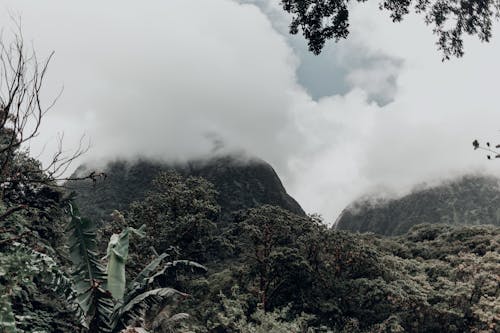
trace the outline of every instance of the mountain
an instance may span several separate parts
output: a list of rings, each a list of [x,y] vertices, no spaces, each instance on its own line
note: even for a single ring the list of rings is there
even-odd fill
[[[357,232],[371,232],[384,235],[398,235],[406,233],[412,226],[423,223],[459,225],[471,225],[490,224],[500,226],[500,179],[488,176],[468,175],[436,186],[417,189],[407,195],[397,199],[386,199],[378,197],[364,198],[356,201],[348,206],[337,220],[335,228]]]
[[[151,187],[151,182],[160,171],[175,170],[186,176],[195,176],[202,177],[212,182],[219,193],[218,200],[223,217],[237,210],[255,207],[266,204],[275,205],[300,215],[306,215],[300,206],[286,191],[274,169],[267,162],[257,159],[244,159],[237,156],[224,156],[203,160],[196,160],[182,164],[168,164],[156,161],[146,160],[140,160],[132,162],[122,160],[111,162],[103,169],[107,176],[105,180],[99,181],[95,184],[91,181],[82,181],[72,182],[66,185],[77,193],[76,201],[83,214],[98,221],[106,220],[113,209],[125,210],[132,201],[140,200]],[[88,173],[90,169],[84,165],[75,170],[75,175]]]

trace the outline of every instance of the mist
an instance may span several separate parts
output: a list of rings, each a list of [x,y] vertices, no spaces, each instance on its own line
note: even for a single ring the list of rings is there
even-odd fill
[[[227,0],[196,0],[150,1],[146,7],[131,1],[69,3],[65,1],[36,2],[1,0],[0,5],[21,16],[25,36],[42,57],[55,50],[45,91],[48,101],[64,85],[64,92],[53,110],[47,116],[38,141],[30,149],[42,152],[42,160],[50,158],[50,148],[58,134],[64,132],[66,148],[75,147],[83,134],[91,140],[91,149],[80,162],[101,163],[118,158],[153,158],[170,162],[241,151],[265,160],[275,167],[289,193],[310,213],[319,212],[330,224],[346,205],[363,194],[384,192],[402,195],[419,183],[444,181],[461,174],[479,171],[497,175],[500,166],[472,149],[472,139],[496,141],[499,133],[498,84],[500,45],[495,37],[489,45],[466,39],[465,58],[442,63],[432,34],[419,17],[410,17],[398,26],[368,3],[352,9],[352,33],[348,40],[333,44],[318,59],[308,53],[302,38],[289,36],[284,28],[287,17],[266,1],[246,3]],[[316,58],[319,65],[310,65]]]

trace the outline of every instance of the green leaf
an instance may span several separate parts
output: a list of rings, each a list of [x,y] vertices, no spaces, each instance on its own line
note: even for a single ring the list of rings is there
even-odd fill
[[[131,311],[134,307],[139,305],[144,302],[148,299],[152,297],[169,298],[176,296],[182,296],[187,297],[188,295],[184,293],[180,292],[175,289],[171,288],[158,288],[143,293],[137,296],[132,299],[121,308],[121,314],[125,314]]]
[[[87,318],[89,322],[88,324],[89,332],[110,332],[111,318],[114,307],[114,303],[110,292],[100,287],[106,283],[106,277],[103,266],[99,261],[97,253],[96,230],[95,225],[92,221],[80,217],[76,207],[70,204],[69,209],[71,217],[69,227],[70,235],[69,239],[70,247],[70,254],[75,268],[72,275],[77,295],[76,299],[83,313]]]
[[[170,271],[175,271],[179,269],[189,269],[193,272],[198,273],[206,273],[207,271],[206,267],[200,264],[193,261],[185,260],[177,260],[172,262],[168,262],[160,271],[153,275],[149,278],[148,283],[153,283],[156,278],[165,274]]]
[[[107,282],[106,287],[111,293],[116,300],[122,300],[125,292],[126,282],[125,266],[128,258],[130,233],[133,233],[141,237],[145,236],[143,231],[145,227],[144,225],[137,229],[130,227],[128,227],[119,234],[113,234],[108,244],[107,254],[108,262],[106,271],[107,275]]]
[[[80,217],[76,206],[70,204],[70,210],[71,218],[69,226],[69,230],[70,234],[69,239],[71,259],[75,268],[73,272],[73,279],[78,293],[83,293],[91,287],[94,281],[104,282],[106,278],[103,265],[99,261],[97,254],[96,229],[95,225],[91,220]]]
[[[167,257],[167,253],[162,253],[161,255],[154,259],[137,275],[135,279],[130,282],[127,287],[127,293],[126,293],[128,297],[134,297],[137,293],[141,292],[145,289],[148,284],[148,281],[151,275],[165,258]]]

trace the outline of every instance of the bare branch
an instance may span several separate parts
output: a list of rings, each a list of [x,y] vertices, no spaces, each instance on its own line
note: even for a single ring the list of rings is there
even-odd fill
[[[13,19],[15,28],[9,41],[4,40],[3,30],[0,34],[0,186],[0,197],[9,208],[4,214],[0,214],[0,222],[24,207],[37,208],[36,203],[42,191],[52,187],[59,187],[58,181],[91,179],[94,183],[106,175],[94,172],[84,177],[64,178],[73,161],[87,152],[91,143],[85,144],[85,136],[82,136],[76,150],[68,152],[63,149],[63,142],[64,134],[59,136],[57,147],[48,164],[44,166],[36,159],[30,157],[30,143],[38,136],[44,117],[54,106],[63,92],[63,87],[57,95],[47,103],[42,98],[42,91],[50,62],[54,55],[54,51],[45,59],[40,61],[33,47],[26,48],[23,37],[20,19]]]

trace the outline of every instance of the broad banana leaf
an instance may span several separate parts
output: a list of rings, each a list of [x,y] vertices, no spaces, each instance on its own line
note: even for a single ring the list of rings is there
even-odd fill
[[[177,260],[170,262],[166,263],[164,267],[156,273],[149,278],[148,283],[153,283],[156,278],[165,274],[169,272],[178,270],[179,269],[190,269],[194,273],[206,273],[208,268],[196,262],[187,260]]]
[[[103,265],[101,264],[97,255],[96,230],[95,224],[91,220],[80,217],[78,210],[75,205],[69,204],[71,217],[69,228],[70,235],[69,239],[71,259],[75,268],[72,274],[76,290],[79,294],[84,293],[96,282],[103,282],[106,278]],[[89,309],[83,309],[86,311]]]
[[[187,296],[187,294],[182,293],[172,288],[160,288],[152,290],[140,294],[134,297],[129,297],[126,294],[125,299],[130,300],[123,303],[121,302],[116,305],[112,320],[113,332],[118,332],[132,322],[136,322],[140,321],[144,318],[145,310],[152,302],[157,302],[159,298],[167,298],[176,296]]]
[[[125,268],[128,257],[130,237],[131,233],[138,235],[140,238],[145,236],[144,230],[146,225],[142,225],[138,230],[131,227],[128,227],[119,234],[113,234],[108,244],[107,255],[108,262],[106,271],[107,275],[107,280],[106,289],[110,291],[114,299],[120,301],[122,300],[125,292],[126,280]]]
[[[90,311],[86,314],[90,320],[88,326],[88,333],[112,333],[112,320],[114,308],[114,303],[111,294],[106,290],[98,286],[90,288],[84,295],[88,296],[87,303],[90,304]]]
[[[140,304],[145,302],[148,298],[155,297],[166,298],[170,298],[176,296],[181,296],[186,297],[189,295],[184,293],[180,292],[175,289],[171,288],[158,288],[143,293],[135,297],[121,307],[120,312],[123,315],[130,311],[136,306],[140,305]]]
[[[167,256],[167,253],[163,253],[151,261],[135,278],[135,279],[130,282],[127,287],[127,293],[126,291],[127,298],[133,298],[139,293],[144,291],[148,284],[148,281],[150,277],[161,263]],[[124,301],[127,302],[129,299]]]
[[[75,268],[72,274],[77,295],[76,299],[83,313],[88,320],[88,330],[90,333],[105,332],[110,332],[111,319],[114,307],[114,303],[111,294],[106,290],[102,288],[106,281],[106,277],[104,268],[97,255],[96,230],[94,223],[87,219],[81,218],[75,205],[70,204],[69,207],[71,218],[69,226],[70,235],[69,239],[70,247],[70,254]]]

